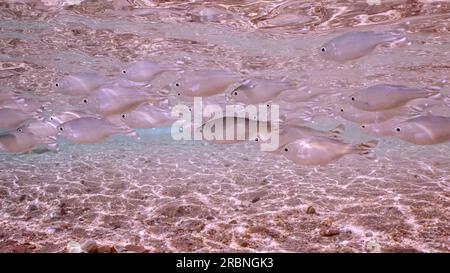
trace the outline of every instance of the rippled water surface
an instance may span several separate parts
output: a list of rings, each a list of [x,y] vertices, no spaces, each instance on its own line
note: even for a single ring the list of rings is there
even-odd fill
[[[173,141],[167,129],[140,130],[141,141],[117,135],[103,144],[77,145],[61,140],[58,152],[15,154],[0,153],[0,251],[64,251],[68,241],[82,242],[91,239],[103,246],[115,246],[117,251],[177,252],[182,251],[212,252],[231,251],[335,252],[400,251],[449,252],[450,144],[418,146],[392,138],[381,138],[375,150],[377,158],[371,160],[352,155],[323,167],[300,166],[279,155],[262,152],[252,143],[217,145],[201,141]],[[329,129],[340,123],[347,125],[344,140],[355,143],[372,138],[359,132],[357,126],[333,115],[335,94],[380,83],[392,83],[413,86],[443,86],[447,95],[450,70],[450,2],[425,0],[391,1],[381,0],[381,5],[370,5],[365,1],[109,1],[0,1],[0,91],[14,91],[28,97],[51,103],[52,110],[77,109],[80,105],[55,92],[53,83],[69,72],[93,71],[109,76],[117,75],[124,64],[143,59],[176,64],[189,69],[221,69],[238,72],[246,76],[285,79],[301,84],[305,83],[317,89],[334,91],[330,95],[304,104],[314,110],[307,113],[317,127]],[[404,30],[409,44],[378,47],[374,52],[360,59],[343,64],[328,61],[319,56],[319,46],[337,35],[354,29],[381,31]],[[163,75],[153,84],[162,88],[172,81],[171,75]]]

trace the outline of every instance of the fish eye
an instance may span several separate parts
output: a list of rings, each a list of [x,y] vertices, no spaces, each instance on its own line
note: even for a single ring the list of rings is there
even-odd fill
[[[18,132],[22,132],[23,131],[22,128],[18,128],[17,131]]]
[[[258,138],[256,138],[255,141],[258,142]]]
[[[283,149],[287,152],[288,150],[288,148]]]
[[[176,94],[179,96],[182,94],[178,93]]]
[[[324,48],[323,46],[320,50],[322,51],[320,52],[325,52],[326,50],[325,46]]]
[[[56,85],[54,86],[59,87],[59,84],[57,83],[54,84]]]
[[[62,131],[63,131],[63,127],[59,127],[59,130]]]
[[[126,70],[121,71],[125,74],[126,74]]]
[[[364,125],[360,126],[364,129],[366,126]]]
[[[233,93],[234,95],[238,95],[237,91],[234,91]]]
[[[125,114],[122,114],[122,118],[125,118]]]
[[[86,103],[89,101],[87,99],[83,99],[83,102]]]
[[[50,120],[53,121],[55,119],[52,117],[50,117]]]
[[[270,106],[269,104],[266,105],[268,109]]]
[[[396,131],[399,132],[402,130],[400,128],[396,128]]]
[[[341,112],[344,112],[344,109],[340,109]]]
[[[355,101],[355,97],[352,97],[351,100],[354,101]]]
[[[175,86],[179,87],[181,85],[178,83],[176,83]]]

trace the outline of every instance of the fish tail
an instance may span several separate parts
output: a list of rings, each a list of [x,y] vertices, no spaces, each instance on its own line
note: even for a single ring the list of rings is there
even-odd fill
[[[31,113],[30,117],[21,124],[22,127],[26,127],[33,121],[43,121],[45,120],[45,116],[43,115],[44,111],[40,111],[40,109],[39,109]]]
[[[59,151],[59,147],[57,142],[55,140],[55,142],[47,144],[48,149],[52,151],[58,152]]]
[[[368,159],[372,159],[370,160],[376,159],[376,155],[373,151],[373,150],[376,146],[378,143],[378,141],[376,140],[372,140],[364,143],[354,145],[353,144],[351,150],[353,151],[352,152],[356,153]]]
[[[44,109],[40,108],[36,110],[32,113],[33,118],[38,119],[41,117],[44,112]]]
[[[398,45],[403,45],[408,43],[407,37],[403,34],[405,33],[403,32],[399,29],[400,30],[395,30],[390,32],[380,33],[379,36],[381,38],[382,44],[391,47]]]
[[[40,142],[40,144],[44,144],[46,145],[48,150],[55,151],[59,151],[59,147],[57,141],[57,137],[55,136],[46,136],[48,137],[43,137]]]
[[[292,90],[295,89],[302,90],[306,87],[304,86],[300,86],[296,83],[291,81],[283,81],[286,83],[286,87],[288,87],[281,92],[284,92],[288,90]]]
[[[46,144],[56,144],[57,138],[56,136],[48,136],[43,139],[45,145]]]
[[[42,104],[38,109],[34,110],[31,114],[34,119],[41,120],[43,119],[43,115],[47,112],[50,112],[50,110],[49,106],[51,106],[51,103],[49,102]]]
[[[333,129],[328,132],[327,133],[328,136],[332,138],[340,138],[344,132],[345,130],[345,125],[343,124],[339,124]]]
[[[426,88],[425,87],[424,94],[425,96],[432,99],[444,99],[445,97],[445,95],[441,92],[442,88],[441,86],[431,86]]]
[[[407,116],[412,117],[416,117],[422,115],[425,111],[426,110],[422,107],[418,106],[410,106],[409,108],[408,106],[408,111]]]
[[[12,98],[16,103],[20,103],[25,102],[25,99],[21,96],[17,94],[13,94],[12,97]]]
[[[165,87],[162,88],[157,91],[157,94],[160,96],[168,96],[170,94],[170,90]]]
[[[46,119],[46,117],[42,115],[38,115],[35,119],[42,122]]]
[[[148,102],[153,103],[159,104],[161,102],[167,99],[165,95],[161,93],[158,92],[156,93],[153,92],[153,93],[148,92]]]
[[[165,88],[166,87],[159,88],[157,89],[150,84],[144,87],[141,87],[139,90],[143,92],[150,102],[160,101],[163,99],[169,94],[170,90]]]
[[[125,135],[133,138],[137,140],[141,140],[140,136],[139,136],[135,130],[128,130]]]

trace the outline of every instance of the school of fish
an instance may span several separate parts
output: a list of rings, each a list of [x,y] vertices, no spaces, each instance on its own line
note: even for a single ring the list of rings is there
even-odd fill
[[[245,75],[237,71],[229,71],[206,68],[190,69],[178,64],[156,62],[152,60],[140,60],[124,65],[118,74],[112,77],[84,71],[65,75],[53,84],[54,91],[71,101],[74,108],[66,111],[53,111],[54,101],[43,101],[25,96],[13,91],[3,90],[0,94],[0,150],[12,153],[29,153],[41,145],[58,152],[57,138],[61,137],[75,144],[89,144],[100,143],[117,134],[130,136],[136,141],[141,141],[135,130],[139,128],[157,128],[171,126],[177,119],[171,112],[173,106],[181,104],[186,105],[191,113],[195,111],[194,98],[202,97],[204,105],[212,104],[224,107],[229,104],[250,105],[264,105],[269,109],[276,104],[280,107],[280,118],[276,120],[261,120],[257,117],[217,116],[210,113],[199,113],[203,119],[200,124],[185,120],[182,127],[197,130],[205,136],[205,140],[217,144],[226,145],[247,141],[259,145],[265,142],[260,129],[263,125],[270,131],[272,122],[280,122],[279,131],[273,132],[279,134],[279,144],[273,154],[282,155],[298,165],[323,165],[333,162],[346,155],[355,154],[371,159],[375,156],[373,149],[383,137],[394,137],[412,145],[433,145],[450,142],[450,109],[447,96],[440,91],[446,86],[404,86],[391,82],[368,86],[363,85],[357,90],[314,90],[305,79],[303,86],[292,82],[288,78],[276,79]],[[324,61],[339,64],[358,61],[384,45],[404,42],[407,38],[399,32],[352,31],[334,37],[316,50]],[[335,98],[331,107],[325,110],[330,117],[339,117],[349,122],[357,124],[362,132],[375,138],[365,143],[355,144],[345,142],[340,138],[345,129],[342,124],[328,131],[317,130],[308,125],[317,110],[309,103],[314,100],[328,100]],[[162,88],[155,87],[152,82],[167,73],[173,74],[177,80]],[[222,128],[223,138],[215,139],[206,133]],[[433,115],[432,107],[441,107],[440,115]],[[231,132],[237,137],[233,140],[225,139],[225,135]],[[237,130],[240,125],[244,132]]]

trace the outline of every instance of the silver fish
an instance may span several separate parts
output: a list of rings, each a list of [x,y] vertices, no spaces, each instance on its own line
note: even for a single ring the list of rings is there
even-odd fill
[[[332,39],[321,46],[319,51],[321,56],[322,56],[326,59],[341,62],[345,62],[351,60],[360,58],[371,53],[378,45],[395,42],[406,38],[405,37],[396,33],[367,31],[359,31],[355,32],[349,32],[338,36]]]
[[[51,137],[56,136],[58,132],[57,129],[58,123],[49,119],[42,119],[40,120],[37,119],[26,122],[17,129],[20,132],[24,132],[31,133],[36,136],[41,137]]]
[[[334,161],[348,154],[358,154],[369,158],[373,158],[372,150],[376,145],[378,141],[370,141],[366,143],[355,145],[342,142],[338,140],[320,136],[313,136],[297,140],[286,145],[282,154],[287,158],[300,165],[324,165]]]
[[[230,95],[233,100],[239,102],[247,104],[255,104],[264,103],[272,100],[279,96],[282,92],[294,88],[295,86],[294,84],[278,80],[260,79],[254,79],[246,82],[242,84],[233,90]]]
[[[339,139],[345,130],[345,126],[341,124],[335,127],[334,129],[327,131],[318,130],[304,125],[298,124],[290,124],[282,123],[279,139],[279,147],[281,148],[290,143],[296,140],[305,138],[313,136],[321,136],[326,137],[332,139]]]
[[[216,95],[224,92],[231,86],[238,83],[242,80],[241,76],[235,73],[226,71],[216,70],[199,70],[183,73],[181,76],[176,82],[171,85],[173,89],[175,94],[179,96],[200,97],[206,97]]]
[[[130,111],[147,102],[154,102],[158,100],[156,96],[148,93],[140,89],[136,89],[126,88],[118,86],[103,86],[90,96],[82,99],[83,103],[88,106],[89,109],[99,114],[104,115],[110,115],[119,114]]]
[[[22,132],[20,129],[16,131],[11,131],[6,133],[0,134],[0,149],[8,152],[17,153],[27,152],[31,151],[35,148],[40,144],[51,144],[55,143],[55,138],[46,138],[40,137],[28,132]]]
[[[404,105],[413,99],[432,97],[430,96],[439,95],[439,92],[435,90],[420,89],[397,85],[384,84],[380,84],[359,91],[350,96],[350,104],[356,108],[366,111],[381,111],[396,108]]]
[[[428,115],[407,120],[398,124],[395,128],[395,136],[405,141],[413,144],[422,145],[431,145],[436,144],[445,143],[450,141],[450,117],[436,116]]]
[[[158,107],[148,105],[144,105],[135,109],[130,112],[124,113],[120,115],[126,125],[131,128],[156,128],[161,127],[175,120],[171,115],[169,111]]]
[[[103,84],[105,84],[106,80],[104,77],[96,73],[90,72],[79,72],[65,76],[54,84],[57,91],[65,95],[74,96],[87,96],[94,92],[98,88]]]
[[[64,123],[58,126],[58,130],[59,134],[71,142],[81,144],[91,144],[100,142],[104,141],[113,135],[118,134],[123,134],[135,137],[136,133],[132,129],[124,127],[120,127],[110,122],[103,119],[92,117],[82,117]]]
[[[231,144],[246,141],[258,141],[258,139],[267,139],[271,131],[271,123],[268,121],[261,121],[253,119],[231,116],[225,116],[220,118],[216,118],[208,121],[203,124],[197,129],[201,131],[205,139],[216,144]],[[207,133],[210,133],[214,135],[214,139],[208,139]]]

